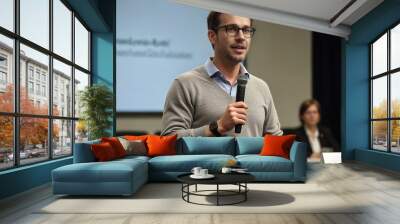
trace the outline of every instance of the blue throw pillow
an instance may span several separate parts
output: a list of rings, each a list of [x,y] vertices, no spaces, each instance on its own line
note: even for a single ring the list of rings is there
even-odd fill
[[[180,154],[196,155],[197,154],[219,154],[234,155],[235,151],[235,142],[234,137],[184,137],[180,139],[177,148],[177,153]]]
[[[264,138],[262,137],[237,137],[236,140],[236,153],[237,155],[252,154],[258,154],[260,153],[264,143]]]

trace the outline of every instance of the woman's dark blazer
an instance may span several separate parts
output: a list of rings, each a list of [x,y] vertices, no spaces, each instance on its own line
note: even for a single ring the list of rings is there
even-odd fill
[[[340,149],[338,142],[336,141],[329,128],[318,125],[319,135],[319,141],[321,145],[321,149],[323,147],[330,147],[334,149],[332,150],[339,153]],[[307,144],[307,157],[311,156],[312,152],[311,146],[309,141],[305,130],[303,126],[301,126],[288,133],[291,134],[295,134],[296,136],[296,140],[299,141],[303,142]]]

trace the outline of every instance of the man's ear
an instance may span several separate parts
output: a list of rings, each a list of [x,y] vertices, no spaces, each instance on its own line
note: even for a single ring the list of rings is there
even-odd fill
[[[214,45],[215,45],[217,39],[217,35],[215,31],[211,30],[208,30],[208,38],[211,44]]]

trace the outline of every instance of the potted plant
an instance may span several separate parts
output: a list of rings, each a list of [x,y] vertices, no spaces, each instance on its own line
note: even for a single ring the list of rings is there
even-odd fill
[[[112,122],[113,94],[109,88],[104,85],[100,84],[96,84],[86,87],[84,90],[80,92],[79,105],[82,110],[81,119],[84,120],[79,123],[84,124],[87,128],[88,136],[89,140],[97,139],[105,136],[109,136],[109,133],[106,131],[111,127]]]

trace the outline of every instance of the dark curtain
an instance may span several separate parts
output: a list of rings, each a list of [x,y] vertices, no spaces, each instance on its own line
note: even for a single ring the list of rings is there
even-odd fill
[[[319,101],[321,105],[321,124],[330,128],[336,140],[340,143],[341,117],[341,42],[341,38],[325,34],[313,32],[312,36],[313,54],[313,85],[313,97]]]

